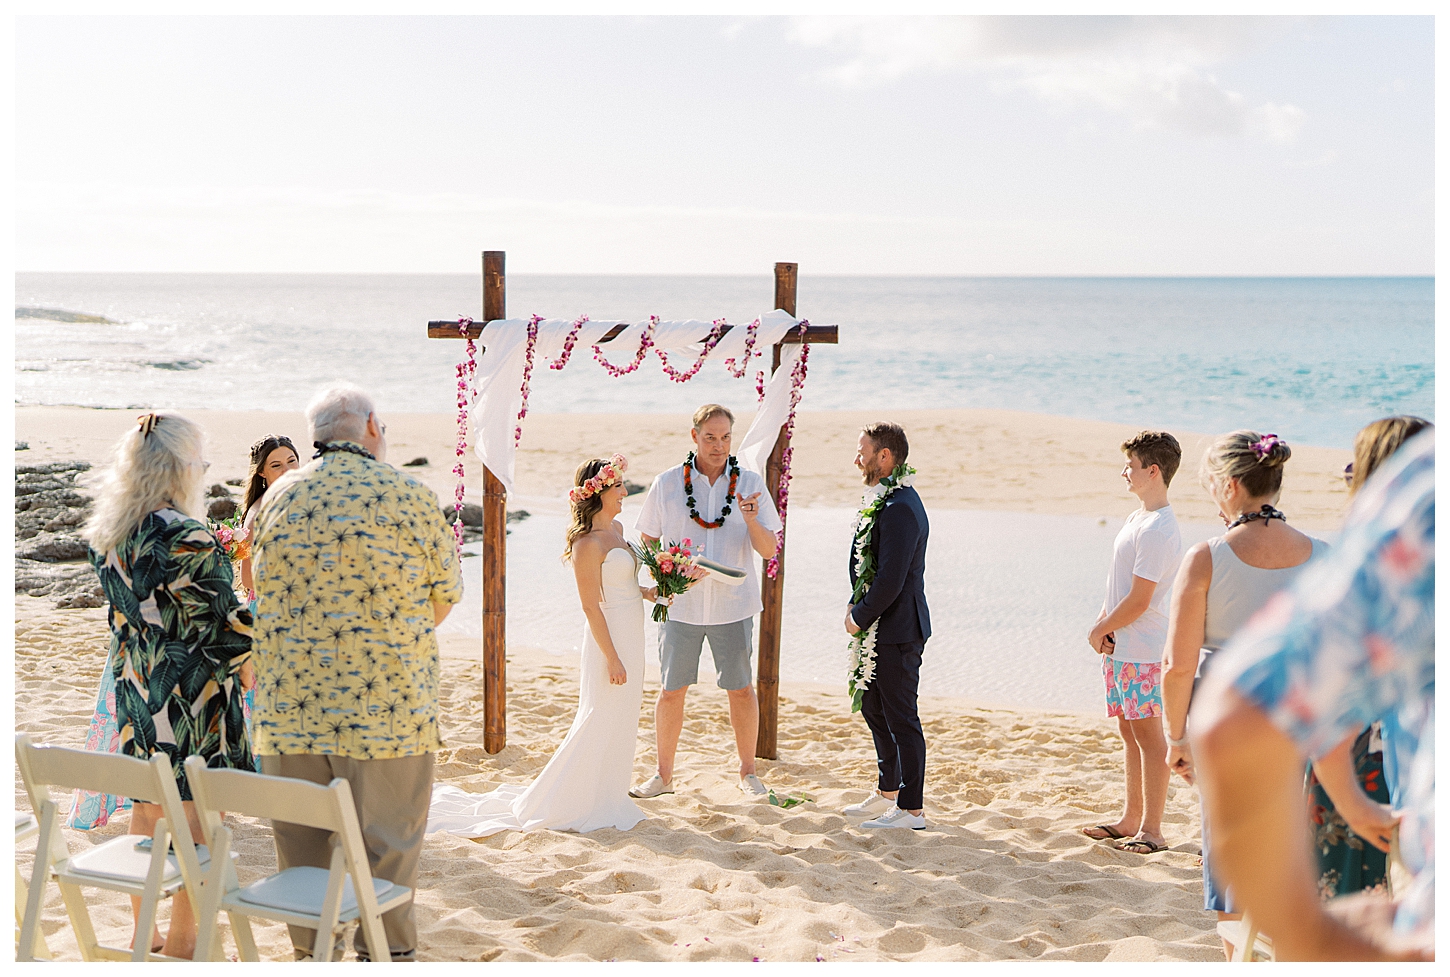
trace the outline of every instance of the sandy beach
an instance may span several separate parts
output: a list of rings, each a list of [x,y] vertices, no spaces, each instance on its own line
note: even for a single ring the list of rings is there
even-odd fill
[[[673,795],[644,803],[651,818],[629,832],[501,834],[481,842],[433,834],[425,845],[417,900],[422,960],[1085,960],[1221,960],[1212,918],[1201,910],[1196,793],[1174,782],[1164,823],[1171,850],[1147,857],[1116,851],[1082,837],[1078,828],[1117,817],[1121,790],[1120,742],[1108,720],[1080,715],[986,708],[961,699],[922,697],[921,711],[929,748],[925,831],[874,835],[854,828],[838,810],[863,796],[875,778],[870,736],[840,689],[785,683],[780,704],[780,759],[761,762],[761,776],[779,792],[805,792],[812,801],[788,811],[748,801],[735,789],[725,694],[707,684],[691,694]],[[931,507],[1107,516],[1125,512],[1117,445],[1131,427],[1004,411],[961,410],[894,414],[912,435],[919,488]],[[484,753],[478,639],[443,635],[442,733],[437,778],[471,792],[528,780],[542,768],[573,719],[577,690],[573,660],[518,654],[509,660],[509,746],[495,757]],[[44,743],[81,746],[108,644],[104,609],[59,610],[47,599],[15,597],[16,726]],[[640,481],[678,461],[688,446],[684,416],[574,415],[529,417],[520,458],[518,498],[530,505],[559,506],[574,465],[587,454],[623,451]],[[850,506],[860,494],[851,459],[858,427],[875,414],[803,413],[798,423],[793,505]],[[84,457],[97,463],[137,412],[17,406],[15,438],[30,443],[17,464]],[[1333,528],[1343,516],[1345,450],[1295,446],[1283,503],[1304,528]],[[300,415],[185,411],[208,429],[213,482],[243,476],[249,443],[276,430],[304,442],[305,424]],[[442,415],[388,414],[391,462],[429,458],[417,472],[445,497],[451,496],[452,419]],[[270,833],[265,824],[234,818],[243,884],[274,866]],[[57,957],[78,956],[57,891],[51,888],[43,928]],[[101,938],[124,943],[131,922],[123,899],[98,896]],[[1214,516],[1203,493],[1187,482],[1175,502],[1182,518],[1206,521]],[[635,774],[647,776],[653,761],[653,722],[648,706],[641,720]],[[288,949],[281,926],[258,929],[263,958],[284,958]],[[1192,479],[1205,436],[1175,431],[1186,449],[1183,479]],[[65,832],[73,851],[106,840],[122,830],[114,824],[95,833]],[[469,484],[476,497],[479,466],[469,456]],[[28,874],[32,844],[17,859]],[[647,703],[659,687],[646,678]],[[16,805],[27,806],[17,778]]]

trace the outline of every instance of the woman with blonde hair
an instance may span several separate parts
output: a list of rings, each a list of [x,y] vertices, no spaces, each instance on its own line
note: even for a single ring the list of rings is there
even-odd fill
[[[203,518],[202,487],[207,463],[202,457],[203,433],[193,421],[172,412],[144,413],[118,442],[113,463],[98,479],[92,516],[81,532],[90,544],[90,559],[109,604],[108,621],[112,633],[107,668],[114,691],[114,716],[121,754],[146,759],[159,752],[169,757],[196,841],[204,841],[182,765],[187,756],[202,756],[209,766],[253,770],[252,753],[243,722],[242,691],[251,684],[251,617],[235,596],[230,562]],[[195,917],[184,893],[177,895],[162,953],[189,959],[195,946]],[[159,805],[133,801],[130,834],[150,835],[162,814]]]
[[[1191,784],[1195,781],[1187,732],[1193,688],[1211,666],[1212,657],[1244,623],[1328,549],[1322,541],[1292,529],[1275,505],[1280,498],[1284,466],[1291,456],[1290,446],[1275,435],[1242,430],[1217,437],[1205,453],[1199,474],[1228,529],[1223,535],[1194,546],[1185,554],[1172,592],[1162,674],[1163,718],[1169,749],[1166,764]],[[1205,910],[1218,912],[1220,920],[1239,918],[1229,893],[1218,886],[1211,873],[1210,839],[1205,828],[1202,839]]]
[[[585,832],[608,826],[627,831],[645,817],[629,795],[641,704],[644,661],[644,601],[656,600],[657,588],[644,588],[638,584],[638,562],[618,520],[627,491],[623,478],[628,465],[620,454],[609,459],[591,459],[578,466],[570,494],[570,524],[566,531],[563,559],[573,567],[579,600],[587,622],[581,653],[578,709],[570,730],[541,773],[529,785],[508,784],[484,795],[470,795],[446,785],[435,785],[427,829],[478,838],[506,830],[552,829]]]

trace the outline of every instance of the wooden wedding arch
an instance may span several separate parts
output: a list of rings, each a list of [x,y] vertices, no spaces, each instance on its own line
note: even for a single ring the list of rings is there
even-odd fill
[[[506,493],[503,485],[485,464],[483,471],[483,575],[482,612],[485,732],[484,751],[494,755],[506,746]],[[779,656],[785,564],[784,514],[776,576],[762,572],[762,609],[756,682],[760,716],[756,750],[757,758],[777,759]],[[461,329],[458,320],[429,321],[426,334],[432,339],[481,339],[491,321],[506,319],[505,251],[482,252],[482,320]],[[796,317],[797,264],[781,262],[775,264],[775,290],[774,307]],[[838,343],[838,326],[828,325],[792,331],[773,348],[772,374],[780,367],[782,345],[800,343]],[[767,463],[765,477],[772,498],[779,509],[780,476],[789,439],[789,428],[783,424]],[[629,324],[620,322],[604,334],[601,344],[613,341]],[[483,344],[478,355],[487,355]]]

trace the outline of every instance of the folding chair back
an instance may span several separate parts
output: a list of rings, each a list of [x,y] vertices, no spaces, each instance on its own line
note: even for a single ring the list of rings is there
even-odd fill
[[[1218,923],[1217,928],[1218,935],[1233,948],[1230,962],[1259,962],[1275,960],[1272,942],[1269,938],[1261,933],[1249,914],[1245,913],[1239,920],[1225,920]]]
[[[234,770],[210,769],[196,756],[184,763],[197,809],[214,854],[206,888],[207,902],[200,908],[197,959],[218,959],[217,912],[227,911],[242,960],[258,960],[248,918],[261,918],[315,929],[314,960],[330,960],[335,933],[355,918],[362,927],[373,962],[391,959],[380,916],[413,900],[412,889],[372,877],[349,783],[339,777],[325,787],[307,781]],[[232,836],[217,813],[223,810],[254,818],[285,822],[332,832],[336,838],[329,869],[296,865],[243,888],[223,870],[230,862],[218,854],[229,849]]]
[[[158,902],[186,889],[194,903],[199,900],[207,852],[196,848],[168,757],[158,753],[148,761],[120,755],[33,744],[28,734],[16,735],[16,763],[39,824],[36,861],[29,885],[21,937],[21,953],[26,955],[39,931],[39,918],[45,885],[53,875],[62,892],[83,959],[147,960],[154,956],[149,951]],[[150,839],[129,833],[72,857],[61,832],[57,807],[49,792],[52,787],[67,791],[82,789],[122,796],[161,806],[163,815]],[[103,888],[140,897],[141,905],[133,949],[106,946],[98,943],[81,888]]]

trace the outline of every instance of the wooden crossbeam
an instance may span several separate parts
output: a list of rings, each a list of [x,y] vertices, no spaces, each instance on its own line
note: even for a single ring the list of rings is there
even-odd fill
[[[784,344],[798,344],[802,341],[815,344],[838,344],[838,325],[809,325],[803,338],[798,330],[794,330],[780,340]],[[460,339],[466,335],[460,329],[457,321],[441,320],[428,322],[427,338]],[[610,342],[622,333],[631,323],[616,323],[599,341],[600,344]],[[475,323],[467,326],[467,338],[479,339],[489,323]],[[735,324],[725,324],[721,336],[736,328]]]

